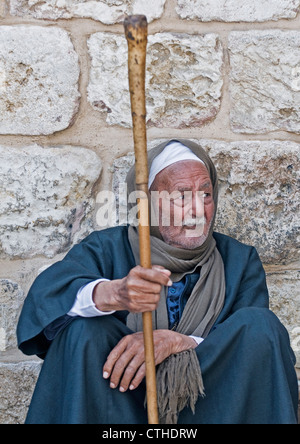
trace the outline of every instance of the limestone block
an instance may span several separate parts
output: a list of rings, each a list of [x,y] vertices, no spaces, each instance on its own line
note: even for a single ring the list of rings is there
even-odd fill
[[[299,185],[300,175],[299,171],[300,153],[300,145],[292,142],[269,141],[265,142],[255,141],[234,142],[230,143],[202,139],[197,142],[209,152],[217,168],[219,177],[219,203],[216,224],[216,230],[251,245],[256,247],[263,262],[267,264],[295,262],[299,260],[300,243],[299,230]],[[135,159],[132,154],[114,161],[114,192],[120,194],[120,203],[123,217],[126,198],[119,183],[125,180],[126,174]],[[151,146],[158,145],[162,140],[152,142]]]
[[[216,141],[200,141],[203,147],[208,150],[218,170],[220,184],[219,207],[216,228],[222,232],[256,247],[264,263],[289,263],[299,260],[300,245],[299,228],[299,179],[300,145],[292,142],[282,142],[273,140],[265,142],[259,141],[224,143]]]
[[[91,18],[107,25],[117,23],[124,20],[125,15],[138,14],[142,14],[146,15],[149,22],[161,17],[163,13],[166,0],[153,0],[149,1],[145,0],[96,0],[92,1],[88,0],[47,0],[43,1],[37,0],[10,0],[10,11],[12,15],[25,16],[32,16],[41,19],[68,19],[73,17],[86,18]]]
[[[53,27],[27,26],[0,26],[0,134],[48,135],[66,128],[71,125],[78,110],[80,95],[78,89],[79,69],[78,58],[68,34],[65,30]]]
[[[0,351],[2,352],[17,346],[16,337],[16,330],[17,322],[21,306],[24,300],[24,294],[22,290],[18,285],[18,284],[7,279],[1,279],[0,282]]]
[[[280,319],[289,332],[292,346],[297,358],[297,367],[300,367],[300,291],[299,287],[300,275],[300,270],[276,272],[271,272],[267,274],[267,279],[270,296],[270,307]]]
[[[25,420],[28,409],[41,366],[40,362],[29,361],[14,364],[6,363],[0,363],[0,424],[23,424]]]
[[[5,17],[6,11],[6,0],[0,0],[0,18],[1,18]]]
[[[101,172],[101,162],[98,156],[92,151],[79,147],[64,146],[43,148],[36,145],[19,149],[0,146],[0,257],[20,257],[24,258],[42,255],[50,257],[69,248],[73,242],[87,234],[92,230],[92,210],[94,203],[92,189]]]
[[[257,30],[245,32],[231,32],[229,39],[230,63],[231,67],[230,82],[231,104],[231,124],[233,132],[258,134],[276,130],[283,130],[300,134],[300,31],[285,31],[275,30],[261,31]]]
[[[185,0],[177,0],[177,6],[176,10],[181,19],[197,19],[204,22],[216,21],[227,22],[262,22],[271,20],[288,19],[292,19],[296,17],[300,4],[300,0],[242,0],[193,0],[189,1]]]
[[[188,127],[198,127],[213,119],[219,111],[223,81],[222,75],[223,51],[218,36],[214,34],[196,35],[162,33],[149,36],[147,63],[146,89],[147,99],[147,121],[149,126],[181,128]],[[124,36],[100,32],[91,36],[88,43],[91,60],[91,67],[90,80],[88,88],[88,98],[93,107],[98,111],[107,113],[107,122],[111,125],[115,124],[127,127],[131,127],[130,101],[128,87],[127,43]]]

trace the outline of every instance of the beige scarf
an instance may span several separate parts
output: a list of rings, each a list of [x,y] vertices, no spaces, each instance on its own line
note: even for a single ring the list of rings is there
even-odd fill
[[[208,335],[223,307],[225,296],[225,284],[224,265],[213,236],[214,217],[207,238],[202,246],[193,250],[182,249],[170,246],[162,240],[157,227],[151,227],[151,252],[152,264],[164,266],[172,272],[171,278],[174,282],[178,282],[187,274],[193,273],[197,267],[201,268],[200,277],[193,290],[186,305],[176,331],[183,334],[204,337]],[[159,366],[157,372],[158,404],[161,423],[172,424],[177,422],[178,414],[189,404],[193,412],[199,395],[204,395],[204,390],[199,362],[195,350],[190,350],[176,355],[172,355]],[[217,208],[218,188],[216,170],[211,160],[204,150],[196,144],[186,140],[178,140],[189,148],[206,164],[213,186],[213,194],[215,206],[215,214]],[[168,329],[168,316],[166,304],[167,288],[163,288],[159,305],[157,309],[153,314],[153,329]],[[135,227],[129,227],[129,239],[136,262],[139,263],[139,250],[138,233]],[[142,314],[129,314],[126,325],[134,331],[143,331]],[[149,168],[152,161],[164,148],[170,142],[165,142],[149,152]],[[128,192],[133,191],[135,186],[134,167],[127,175]]]

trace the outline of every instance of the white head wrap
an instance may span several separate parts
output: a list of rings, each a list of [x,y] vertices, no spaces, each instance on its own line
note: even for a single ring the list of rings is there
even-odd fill
[[[181,143],[177,141],[173,141],[168,144],[160,154],[153,160],[149,175],[148,188],[149,190],[157,174],[167,167],[177,162],[187,160],[193,160],[198,161],[205,165],[203,161],[198,158],[190,149]]]

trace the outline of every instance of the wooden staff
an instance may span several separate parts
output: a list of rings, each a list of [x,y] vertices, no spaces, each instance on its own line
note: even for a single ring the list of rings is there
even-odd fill
[[[142,196],[139,199],[139,238],[140,258],[141,266],[147,268],[151,268],[150,231],[148,204],[148,167],[147,150],[146,117],[145,78],[147,39],[147,30],[148,26],[146,17],[142,15],[134,15],[126,18],[124,22],[125,33],[128,44],[128,60],[129,84],[131,103],[135,157],[136,181],[136,189],[142,192]],[[147,398],[148,420],[148,424],[158,424],[156,377],[154,351],[152,320],[152,312],[143,313],[143,325],[145,352]]]

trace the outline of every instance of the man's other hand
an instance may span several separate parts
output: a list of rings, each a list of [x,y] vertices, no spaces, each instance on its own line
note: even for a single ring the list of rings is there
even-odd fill
[[[119,386],[119,390],[123,392],[136,389],[140,384],[145,376],[145,362],[143,332],[139,332],[124,337],[110,353],[103,368],[103,375],[104,379],[110,379],[110,386],[113,390]],[[154,338],[155,364],[159,364],[172,354],[179,353],[186,350],[192,349],[197,347],[197,343],[191,337],[169,330],[156,330],[153,332]]]

